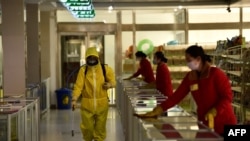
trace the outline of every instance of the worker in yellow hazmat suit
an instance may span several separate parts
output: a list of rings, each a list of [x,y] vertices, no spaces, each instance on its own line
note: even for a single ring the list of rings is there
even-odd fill
[[[108,97],[107,90],[110,88],[115,87],[116,84],[115,77],[113,70],[107,65],[105,65],[105,75],[100,62],[98,53],[95,47],[89,47],[86,52],[86,66],[81,67],[78,74],[74,87],[72,95],[72,108],[75,109],[77,100],[81,94],[81,115],[82,121],[80,127],[82,131],[84,141],[104,141],[106,137],[106,123],[108,111]],[[84,71],[87,67],[87,72]],[[106,82],[104,81],[106,77]]]

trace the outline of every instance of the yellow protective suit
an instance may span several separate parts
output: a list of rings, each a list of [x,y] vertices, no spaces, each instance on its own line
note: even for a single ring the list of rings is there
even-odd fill
[[[80,126],[81,129],[83,134],[83,139],[86,141],[104,141],[106,137],[106,123],[108,111],[108,98],[107,89],[103,89],[103,85],[105,81],[101,65],[99,60],[99,62],[97,65],[93,66],[89,66],[88,65],[86,77],[85,74],[85,70],[86,66],[81,67],[79,71],[72,95],[72,100],[77,100],[82,93],[81,106],[81,114],[82,122]],[[106,75],[106,80],[112,88],[116,85],[115,76],[113,71],[109,66],[105,65]],[[99,57],[95,47],[92,47],[87,49],[86,54],[86,58],[91,55]]]

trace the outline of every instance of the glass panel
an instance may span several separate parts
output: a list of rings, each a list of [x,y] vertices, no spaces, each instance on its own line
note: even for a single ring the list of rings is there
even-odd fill
[[[38,139],[38,135],[39,125],[38,126],[39,122],[38,124],[38,118],[41,116],[38,114],[37,107],[38,109],[37,104],[38,103],[34,103],[34,106],[32,107],[33,109],[33,113],[32,118],[33,116],[32,120],[33,118],[32,123],[32,132],[33,136],[32,140],[37,140]]]
[[[132,10],[124,10],[121,12],[122,16],[122,24],[132,24],[133,23],[132,19],[133,21]]]
[[[226,8],[213,8],[211,9],[189,9],[188,11],[189,15],[188,20],[189,18],[189,23],[217,23],[234,22],[239,22],[239,8],[231,8],[231,13],[227,12]]]
[[[96,10],[96,17],[94,19],[95,22],[99,22],[110,23],[117,23],[116,12],[117,11],[111,10],[113,11],[109,11],[107,7],[107,10]]]
[[[7,131],[7,120],[5,116],[6,115],[0,115],[0,126],[1,124],[0,129],[0,140],[3,141],[7,141],[7,134],[8,136]]]
[[[32,137],[33,133],[32,128],[32,111],[29,107],[27,110],[27,116],[26,120],[27,130],[25,131],[27,131],[26,135],[27,135],[25,139],[25,141],[32,141]]]
[[[198,43],[199,44],[203,43],[210,44],[216,44],[218,40],[226,40],[228,37],[231,41],[231,38],[236,36],[239,35],[239,30],[237,29],[232,29],[230,30],[190,30],[189,33],[189,44],[194,44]]]
[[[27,135],[28,133],[28,135],[32,134],[29,132],[27,133],[25,132],[26,130],[25,131],[25,126],[27,123],[25,116],[25,111],[23,110],[19,112],[18,116],[19,120],[19,125],[18,123],[19,128],[18,126],[19,132],[19,139],[18,137],[19,141],[27,141],[25,139],[25,137],[26,135],[27,136],[26,139],[27,138],[31,136],[28,136]],[[27,134],[25,135],[25,134],[25,133]]]
[[[243,22],[250,22],[250,15],[249,17],[250,13],[250,7],[246,7],[248,8],[243,8]]]
[[[250,44],[250,29],[243,29],[243,37],[245,37],[245,39],[246,43]],[[249,17],[250,17],[250,16],[249,15]]]
[[[15,116],[11,118],[11,141],[18,141],[18,120],[17,116]]]
[[[162,10],[136,10],[136,24],[154,24],[171,23],[175,23],[175,11],[172,9],[166,9]]]
[[[85,49],[84,43],[85,44],[84,36],[70,35],[64,35],[66,36],[61,36],[61,40],[62,60],[62,85],[64,86],[71,87],[73,83],[74,83],[77,76],[77,75],[78,74],[73,72],[78,69],[83,61],[81,57],[83,55],[81,54],[82,50],[80,49],[84,48]]]
[[[3,61],[3,54],[2,41],[2,36],[0,36],[0,86],[2,86],[2,71],[3,63],[2,65]]]

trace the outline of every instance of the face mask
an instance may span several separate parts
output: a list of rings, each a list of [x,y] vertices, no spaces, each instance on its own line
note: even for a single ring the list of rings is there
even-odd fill
[[[90,59],[92,60],[87,60],[87,65],[92,66],[97,65],[98,64],[98,60],[94,59]]]
[[[188,62],[187,65],[191,70],[198,70],[200,64],[201,63],[195,60],[194,61]]]
[[[157,62],[154,58],[153,63],[155,66],[157,63]]]

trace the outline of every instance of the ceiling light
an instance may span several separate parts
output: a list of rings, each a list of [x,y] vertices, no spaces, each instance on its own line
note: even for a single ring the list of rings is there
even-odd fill
[[[108,7],[109,12],[110,11],[113,10],[113,6],[112,5]]]
[[[180,9],[184,8],[180,5],[180,6],[177,7]]]

